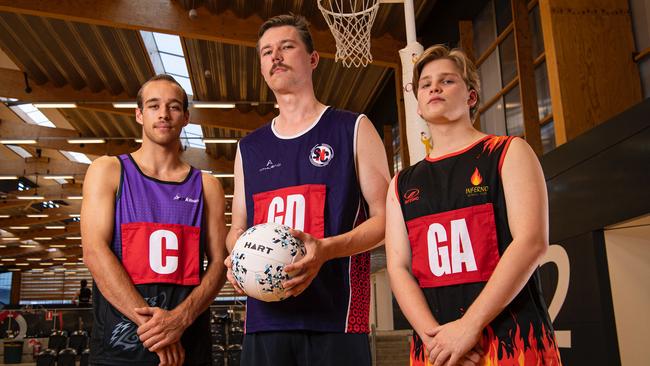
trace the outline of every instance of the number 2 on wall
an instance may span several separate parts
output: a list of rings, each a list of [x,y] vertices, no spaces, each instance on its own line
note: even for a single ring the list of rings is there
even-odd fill
[[[554,322],[562,307],[566,298],[569,286],[570,276],[570,263],[568,255],[565,249],[559,244],[550,245],[545,257],[540,266],[550,262],[556,265],[558,272],[558,279],[555,291],[548,310],[551,318],[551,322]],[[554,330],[558,348],[571,348],[571,330]]]

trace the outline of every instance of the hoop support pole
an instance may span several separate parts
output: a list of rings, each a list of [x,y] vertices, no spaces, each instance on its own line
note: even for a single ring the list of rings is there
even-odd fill
[[[407,45],[413,42],[417,42],[416,31],[416,26],[414,10],[413,0],[404,0],[404,9],[405,21],[406,35]]]

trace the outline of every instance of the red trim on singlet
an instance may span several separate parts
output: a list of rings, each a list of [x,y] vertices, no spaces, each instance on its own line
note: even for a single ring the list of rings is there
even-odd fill
[[[517,136],[510,136],[507,140],[503,149],[503,151],[501,154],[500,159],[498,165],[498,170],[500,176],[501,174],[502,166],[507,152],[510,144],[516,137]]]
[[[464,153],[474,147],[478,144],[489,138],[494,137],[494,135],[488,135],[478,140],[467,147],[461,150],[454,152],[435,158],[431,158],[427,155],[424,160],[431,162],[435,162]]]

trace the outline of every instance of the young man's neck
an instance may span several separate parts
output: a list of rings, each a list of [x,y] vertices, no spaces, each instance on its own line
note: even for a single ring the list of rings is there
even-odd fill
[[[311,92],[295,93],[275,94],[279,108],[280,113],[275,122],[275,127],[282,135],[291,135],[299,133],[310,126],[318,116],[322,113],[326,106],[317,100],[312,89]]]
[[[446,123],[428,123],[430,133],[433,146],[429,156],[431,158],[436,158],[442,156],[461,150],[482,138],[485,134],[475,129],[470,120],[461,122],[461,121]]]
[[[141,148],[131,154],[133,158],[143,172],[147,175],[161,180],[172,181],[182,180],[189,167],[180,159],[181,151],[181,146],[180,141],[166,146],[156,144],[145,140]]]

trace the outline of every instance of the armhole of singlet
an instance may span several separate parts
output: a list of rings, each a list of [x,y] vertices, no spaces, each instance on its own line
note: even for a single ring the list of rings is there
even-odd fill
[[[399,181],[399,176],[400,172],[398,171],[395,175],[394,189],[396,198],[397,198],[398,203],[401,207],[398,184],[399,184],[398,179]]]
[[[360,181],[359,175],[358,162],[357,148],[358,132],[360,124],[362,118],[365,117],[365,114],[359,114],[355,122],[353,137],[353,155],[355,170],[357,178],[357,181]]]
[[[509,148],[510,143],[517,137],[515,136],[509,136],[507,140],[504,147],[499,160],[498,167],[499,177],[501,177],[502,167],[504,161]]]
[[[116,192],[115,201],[117,205],[117,201],[121,198],[123,182],[124,178],[124,172],[125,172],[123,160],[122,160],[121,156],[117,156],[116,158],[117,158],[120,164],[120,179],[117,191]]]

